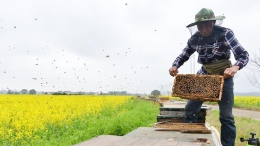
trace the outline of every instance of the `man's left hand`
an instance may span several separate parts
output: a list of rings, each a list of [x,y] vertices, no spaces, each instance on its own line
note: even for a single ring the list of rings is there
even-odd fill
[[[239,70],[239,66],[233,66],[229,68],[227,68],[225,69],[224,74],[224,80],[226,78],[230,78],[234,77],[234,76],[237,72]]]

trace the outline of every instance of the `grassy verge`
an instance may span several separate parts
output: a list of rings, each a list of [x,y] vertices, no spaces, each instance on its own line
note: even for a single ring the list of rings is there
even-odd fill
[[[235,121],[237,130],[236,133],[237,135],[235,144],[240,146],[247,145],[246,142],[240,142],[240,138],[242,137],[245,138],[250,138],[250,132],[255,132],[257,134],[256,137],[260,138],[260,131],[259,124],[260,126],[260,121],[254,120],[250,118],[239,117],[235,117]],[[219,111],[215,110],[213,110],[211,114],[206,117],[207,118],[206,121],[211,125],[215,127],[216,127],[217,130],[220,131],[220,125],[221,125],[219,121]]]

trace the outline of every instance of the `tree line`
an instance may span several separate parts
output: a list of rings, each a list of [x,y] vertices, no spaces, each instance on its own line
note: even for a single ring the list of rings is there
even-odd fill
[[[36,94],[37,93],[35,89],[32,89],[28,91],[27,89],[23,89],[19,92],[20,91],[9,90],[8,89],[7,94]]]

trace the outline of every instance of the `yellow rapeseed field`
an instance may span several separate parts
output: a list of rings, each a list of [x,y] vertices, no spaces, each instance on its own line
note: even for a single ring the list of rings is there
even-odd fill
[[[4,141],[6,140],[14,142],[16,141],[29,139],[32,137],[37,138],[36,132],[40,130],[46,130],[46,134],[49,130],[44,127],[48,124],[63,125],[65,124],[68,125],[76,118],[81,116],[92,115],[98,115],[102,109],[110,109],[117,108],[127,102],[130,98],[130,96],[85,96],[61,95],[57,96],[51,95],[0,95],[0,140]]]
[[[252,109],[258,109],[259,111],[260,107],[260,97],[250,96],[235,96],[235,107],[242,107]]]

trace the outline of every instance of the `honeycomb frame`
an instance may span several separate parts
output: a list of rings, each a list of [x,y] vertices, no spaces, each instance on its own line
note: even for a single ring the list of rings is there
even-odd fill
[[[191,74],[177,74],[174,80],[174,84],[172,88],[172,96],[174,97],[178,97],[186,99],[198,100],[203,101],[220,101],[222,96],[222,92],[224,81],[224,80],[223,76],[219,75],[209,75]]]
[[[211,131],[204,125],[206,124],[196,123],[157,123],[153,125],[153,128],[161,128],[158,130],[162,129],[160,130],[178,131],[182,131],[189,130],[190,132],[195,131]]]

